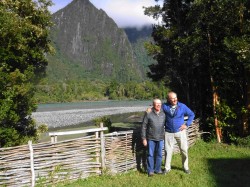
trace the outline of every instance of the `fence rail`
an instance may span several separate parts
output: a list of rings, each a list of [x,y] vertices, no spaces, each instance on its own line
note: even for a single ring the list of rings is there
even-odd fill
[[[0,149],[0,186],[11,186],[15,187],[26,186],[33,186],[37,184],[43,185],[48,184],[54,184],[60,181],[71,180],[75,180],[81,178],[85,178],[94,175],[101,175],[103,170],[112,174],[124,172],[134,168],[140,170],[145,167],[146,153],[145,149],[142,145],[139,130],[133,130],[120,132],[116,132],[104,135],[103,132],[104,128],[100,128],[97,135],[96,131],[91,135],[80,138],[65,141],[34,144],[31,142],[27,145]],[[199,120],[195,120],[192,125],[188,130],[188,137],[189,145],[192,146],[200,135],[199,130]],[[175,153],[179,151],[176,145]]]

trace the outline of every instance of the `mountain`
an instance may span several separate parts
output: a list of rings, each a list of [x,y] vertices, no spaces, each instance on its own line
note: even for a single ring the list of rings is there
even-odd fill
[[[55,25],[51,29],[51,40],[54,45],[55,51],[55,55],[48,55],[49,64],[47,70],[48,77],[51,81],[66,80],[91,79],[111,80],[115,80],[119,82],[136,81],[141,81],[145,75],[143,72],[143,66],[137,62],[134,54],[133,49],[124,30],[119,28],[116,24],[103,10],[99,10],[90,3],[89,0],[74,0],[64,8],[53,14],[52,19]]]
[[[149,42],[152,41],[151,35],[152,31],[152,25],[147,25],[141,28],[131,27],[124,28],[124,32],[125,31],[132,46],[136,60],[142,67],[143,74],[146,75],[149,70],[149,67],[147,67],[151,64],[156,63],[156,62],[152,57],[147,55],[147,52],[144,46],[145,42]]]
[[[135,43],[140,39],[149,39],[150,35],[151,37],[152,30],[153,30],[151,25],[145,25],[145,26],[140,28],[132,27],[125,27],[124,30],[128,37],[128,38],[131,43]]]

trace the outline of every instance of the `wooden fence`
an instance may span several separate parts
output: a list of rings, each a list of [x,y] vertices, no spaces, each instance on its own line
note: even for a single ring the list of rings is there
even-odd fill
[[[58,142],[33,144],[31,142],[27,145],[0,149],[0,186],[11,186],[15,187],[40,185],[53,184],[63,181],[75,180],[80,178],[84,178],[95,175],[97,176],[102,174],[103,172],[112,174],[124,172],[133,169],[141,170],[145,167],[146,151],[141,142],[139,130],[133,130],[121,132],[114,132],[109,134],[101,135],[106,128],[101,128],[96,130],[96,132],[102,132],[97,135],[97,133],[80,138]],[[192,125],[188,130],[188,137],[189,145],[192,146],[200,135],[199,130],[199,121],[195,120]],[[176,145],[175,153],[179,151]]]

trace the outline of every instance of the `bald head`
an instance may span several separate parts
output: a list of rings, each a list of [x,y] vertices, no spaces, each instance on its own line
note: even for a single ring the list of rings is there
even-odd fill
[[[177,105],[178,99],[177,98],[177,94],[176,93],[171,91],[171,92],[168,93],[168,98],[167,99],[169,103],[173,106]]]

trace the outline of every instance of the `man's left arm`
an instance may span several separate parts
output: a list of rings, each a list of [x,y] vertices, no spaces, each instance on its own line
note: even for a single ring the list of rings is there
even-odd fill
[[[184,115],[187,116],[188,116],[188,118],[186,122],[186,124],[185,122],[182,126],[181,124],[180,131],[181,131],[188,128],[192,123],[195,116],[194,112],[185,105],[184,104],[185,108],[184,112],[185,110]]]
[[[186,106],[186,111],[185,115],[189,117],[188,118],[186,122],[186,126],[189,127],[192,123],[194,119],[195,115],[193,111]]]

